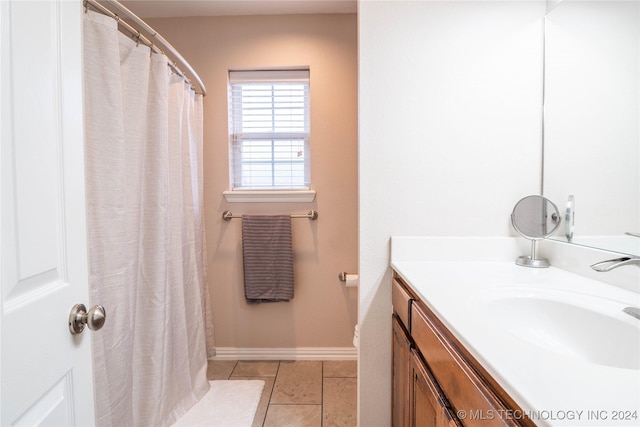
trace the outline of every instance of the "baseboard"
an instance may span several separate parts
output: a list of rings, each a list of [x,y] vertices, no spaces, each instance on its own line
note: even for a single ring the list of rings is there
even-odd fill
[[[217,347],[215,356],[211,357],[210,360],[357,360],[357,349],[354,347],[326,347],[318,348],[310,347],[288,348],[247,348],[225,347]]]

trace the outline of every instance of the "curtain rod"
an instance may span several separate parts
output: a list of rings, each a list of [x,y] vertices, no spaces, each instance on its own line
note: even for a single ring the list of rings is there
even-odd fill
[[[169,65],[174,70],[193,85],[191,81],[181,69],[182,68],[186,70],[200,89],[200,93],[204,96],[207,94],[206,89],[201,79],[192,67],[172,45],[144,21],[116,0],[85,0],[85,6],[89,4],[104,13],[116,19],[122,25],[128,29],[137,40],[141,40],[146,41],[151,48],[158,53],[162,53],[175,60],[179,63],[180,67],[175,63]],[[127,18],[133,21],[134,25],[142,29],[148,36],[153,38],[154,42],[150,41],[138,30],[123,20],[119,14],[107,8],[106,4],[110,6]],[[160,50],[157,49],[159,45]]]

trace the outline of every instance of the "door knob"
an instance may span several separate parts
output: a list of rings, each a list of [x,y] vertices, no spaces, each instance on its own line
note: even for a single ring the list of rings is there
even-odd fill
[[[90,329],[94,331],[101,329],[104,324],[106,319],[106,315],[104,307],[99,305],[96,305],[90,308],[87,313],[86,308],[83,304],[77,304],[72,307],[69,319],[69,327],[71,334],[75,335],[82,333],[86,325]]]

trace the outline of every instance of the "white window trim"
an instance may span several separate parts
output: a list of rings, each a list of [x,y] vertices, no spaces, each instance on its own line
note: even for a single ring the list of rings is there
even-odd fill
[[[230,190],[222,192],[226,201],[232,203],[284,203],[301,202],[306,203],[315,201],[316,192],[313,190]]]
[[[313,189],[287,189],[283,190],[271,189],[248,189],[236,188],[222,192],[227,202],[245,203],[250,202],[314,202],[316,193]],[[235,83],[245,81],[252,82],[261,80],[268,81],[277,81],[286,71],[286,77],[281,81],[309,81],[309,72],[308,68],[300,69],[294,69],[256,70],[246,70],[230,71],[229,76]],[[309,164],[305,168],[305,172],[309,174]],[[305,147],[309,149],[308,138]],[[307,152],[307,162],[311,161],[309,160]],[[307,175],[307,183],[310,177]],[[233,176],[229,179],[233,182]],[[306,137],[309,138],[309,132]],[[233,173],[231,169],[229,173]]]

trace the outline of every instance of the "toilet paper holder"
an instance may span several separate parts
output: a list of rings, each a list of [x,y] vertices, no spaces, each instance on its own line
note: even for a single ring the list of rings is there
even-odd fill
[[[340,281],[345,282],[347,281],[347,277],[348,273],[343,271],[339,273],[338,277]]]
[[[352,274],[345,272],[340,272],[338,275],[339,280],[348,288],[355,288],[359,287],[359,278],[358,274]]]

